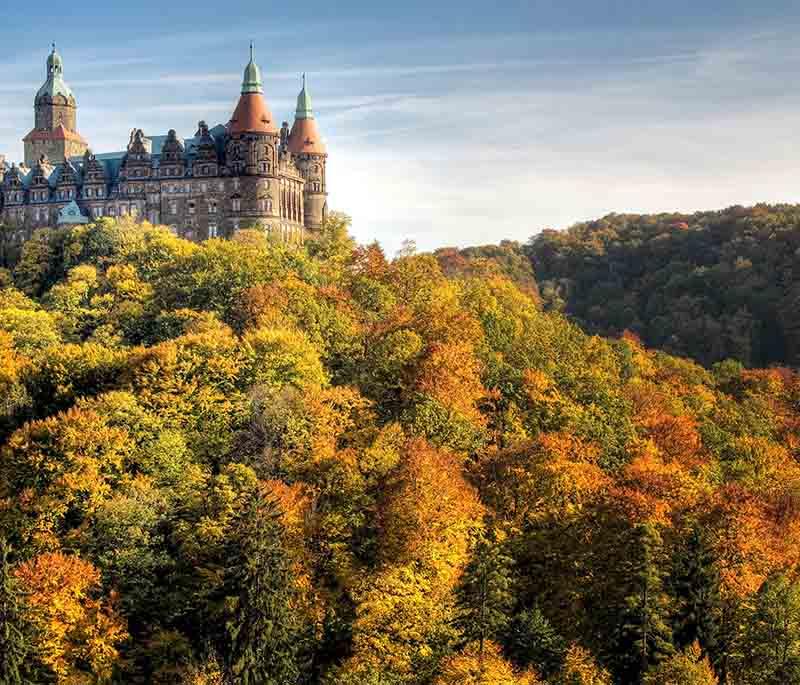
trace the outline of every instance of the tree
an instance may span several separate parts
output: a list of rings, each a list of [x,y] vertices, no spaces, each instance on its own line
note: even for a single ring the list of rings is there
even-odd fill
[[[445,659],[441,669],[441,675],[434,681],[434,685],[543,685],[543,682],[533,670],[522,673],[515,672],[513,668],[503,657],[499,646],[491,642],[487,642],[481,646],[475,643],[468,645],[460,652]]]
[[[31,646],[28,621],[25,606],[20,591],[18,582],[14,576],[9,558],[10,548],[5,540],[0,537],[0,683],[7,685],[21,685],[26,682],[25,675],[26,665],[30,666],[30,657]]]
[[[609,672],[597,665],[590,652],[578,645],[572,644],[566,652],[564,666],[554,680],[554,685],[611,685],[612,681]]]
[[[674,624],[674,634],[676,647],[685,648],[697,642],[704,654],[716,654],[719,637],[719,624],[721,617],[720,577],[718,567],[697,526],[693,526],[684,545],[679,549],[675,563],[672,585],[676,601]]]
[[[644,677],[642,685],[718,685],[718,680],[707,657],[703,658],[701,647],[695,643],[682,652],[678,652],[651,669]]]
[[[88,682],[100,685],[110,681],[119,657],[118,647],[127,637],[125,622],[117,615],[112,603],[96,597],[100,590],[100,574],[92,564],[76,556],[57,553],[46,553],[25,562],[16,569],[15,575],[30,607],[35,636],[34,648],[37,658],[51,671],[59,685]]]
[[[663,577],[662,540],[657,530],[649,524],[640,524],[634,529],[630,548],[627,552],[631,557],[623,562],[622,572],[627,583],[627,592],[619,619],[617,643],[614,648],[614,657],[619,677],[625,682],[637,682],[653,663],[657,663],[673,652],[671,631],[669,625],[669,599],[664,590]]]
[[[472,544],[471,558],[465,569],[460,585],[457,590],[457,601],[460,612],[458,624],[467,643],[476,641],[478,645],[478,657],[482,658],[484,645],[487,640],[495,640],[505,629],[508,624],[510,611],[513,601],[511,582],[511,571],[512,559],[505,554],[494,529],[490,529],[484,533],[475,535]]]
[[[297,592],[289,558],[284,548],[284,532],[277,506],[256,491],[230,525],[230,536],[224,550],[225,565],[223,582],[218,597],[222,607],[216,626],[219,649],[227,682],[237,685],[284,685],[298,682],[303,671],[304,641],[305,635],[302,620],[295,607]]]
[[[755,597],[747,619],[743,643],[743,655],[740,667],[736,669],[741,680],[747,683],[758,683],[766,685],[793,684],[800,683],[800,584],[793,582],[785,575],[776,575],[765,581]]]
[[[523,668],[532,666],[545,677],[550,677],[562,668],[568,646],[566,642],[555,630],[537,606],[523,611],[513,617],[505,634],[504,645],[508,654],[515,664]]]

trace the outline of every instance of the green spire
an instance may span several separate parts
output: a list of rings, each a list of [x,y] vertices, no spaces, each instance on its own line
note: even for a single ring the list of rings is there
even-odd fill
[[[250,60],[245,69],[242,86],[242,94],[253,93],[263,93],[260,69],[254,59],[254,46],[251,41],[250,48]]]
[[[47,80],[37,93],[36,99],[37,101],[44,96],[54,97],[60,94],[68,99],[75,97],[63,79],[63,61],[56,49],[55,43],[52,43],[52,50],[47,59]]]
[[[304,72],[303,77],[303,87],[297,99],[296,119],[314,119],[314,117],[310,95],[307,88],[306,79],[306,75]]]
[[[52,44],[52,50],[47,61],[47,69],[48,77],[52,75],[59,75],[63,74],[63,62],[61,57],[57,51],[55,41]]]

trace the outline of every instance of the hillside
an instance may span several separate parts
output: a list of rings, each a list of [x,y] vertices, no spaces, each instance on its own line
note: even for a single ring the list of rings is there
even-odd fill
[[[389,261],[376,246],[355,246],[342,217],[332,217],[320,238],[299,249],[271,243],[258,231],[243,231],[233,240],[189,244],[159,227],[106,220],[80,228],[39,231],[0,282],[0,683],[20,672],[34,682],[74,683],[408,685],[548,685],[800,683],[800,375],[790,370],[747,370],[732,361],[708,368],[643,346],[635,336],[612,339],[588,335],[557,312],[543,311],[529,270],[512,244],[468,254],[408,255]],[[629,266],[628,280],[654,288],[636,254],[668,275],[677,246],[706,245],[707,269],[721,279],[731,274],[711,263],[717,244],[741,246],[718,253],[719,264],[750,259],[748,284],[766,283],[795,232],[768,226],[779,210],[755,210],[739,219],[723,213],[714,228],[669,228],[636,229],[633,218],[609,217],[605,243],[595,225],[540,237],[531,247],[545,302],[589,286],[587,262],[600,274],[604,253]],[[733,297],[703,289],[688,265],[674,273],[676,293],[695,282],[699,297]],[[771,258],[755,259],[758,241]],[[569,273],[575,284],[550,285]],[[527,283],[524,293],[507,275]]]
[[[588,331],[615,336],[627,329],[639,335],[647,345],[692,358],[707,366],[730,357],[750,366],[800,365],[800,258],[800,207],[793,205],[760,205],[750,208],[734,207],[720,212],[701,212],[691,215],[610,215],[596,221],[578,224],[565,231],[545,231],[531,239],[524,249],[531,259],[546,307],[566,313]]]

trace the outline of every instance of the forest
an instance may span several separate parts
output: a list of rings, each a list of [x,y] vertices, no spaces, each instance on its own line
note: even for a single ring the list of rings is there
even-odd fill
[[[349,235],[347,217],[335,214],[303,248],[283,246],[257,230],[242,230],[232,240],[184,241],[162,227],[108,219],[78,227],[40,230],[18,251],[6,249],[0,276],[0,683],[211,685],[780,685],[800,682],[800,381],[790,332],[797,208],[757,209],[686,217],[612,217],[559,234],[547,233],[527,244],[387,257],[377,244],[358,246]],[[784,330],[780,346],[764,343],[770,327]],[[713,325],[728,326],[730,336],[712,336]]]
[[[565,312],[588,332],[617,337],[627,330],[635,333],[649,346],[694,359],[706,366],[732,357],[752,368],[786,364],[800,366],[800,261],[800,205],[759,205],[686,215],[676,214],[646,215],[613,214],[598,220],[577,224],[565,231],[543,230],[523,246],[507,244],[510,250],[530,258],[546,309]],[[484,255],[490,258],[496,247]]]

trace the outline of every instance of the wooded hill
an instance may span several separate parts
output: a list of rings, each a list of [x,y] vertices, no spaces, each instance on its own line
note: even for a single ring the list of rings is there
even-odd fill
[[[332,217],[321,237],[300,250],[271,243],[258,231],[243,231],[233,240],[191,244],[158,227],[106,220],[80,228],[39,231],[0,280],[0,682],[76,683],[407,685],[535,685],[800,683],[800,375],[787,369],[747,370],[733,361],[710,368],[645,347],[634,335],[613,339],[588,335],[557,312],[543,311],[528,267],[512,246],[499,246],[489,262],[410,254],[388,261],[377,246],[355,246],[341,217]],[[724,259],[778,264],[795,233],[766,227],[779,210],[755,210],[716,229],[683,228],[660,218],[664,239],[640,239],[656,255],[659,247],[756,229],[769,258],[756,259],[755,245]],[[588,227],[534,241],[534,262],[561,264],[554,246],[563,239],[567,256],[588,254]],[[558,290],[538,265],[542,298],[553,307]],[[618,230],[634,242],[634,220],[613,218]],[[738,269],[767,279],[765,265]],[[503,274],[525,279],[524,292]]]
[[[735,207],[719,212],[701,212],[691,215],[610,215],[596,221],[578,224],[565,231],[544,230],[521,249],[532,262],[546,308],[565,312],[589,332],[615,336],[627,329],[639,335],[647,345],[692,358],[707,366],[730,357],[750,366],[800,365],[800,207],[795,205],[757,206],[751,208]]]

